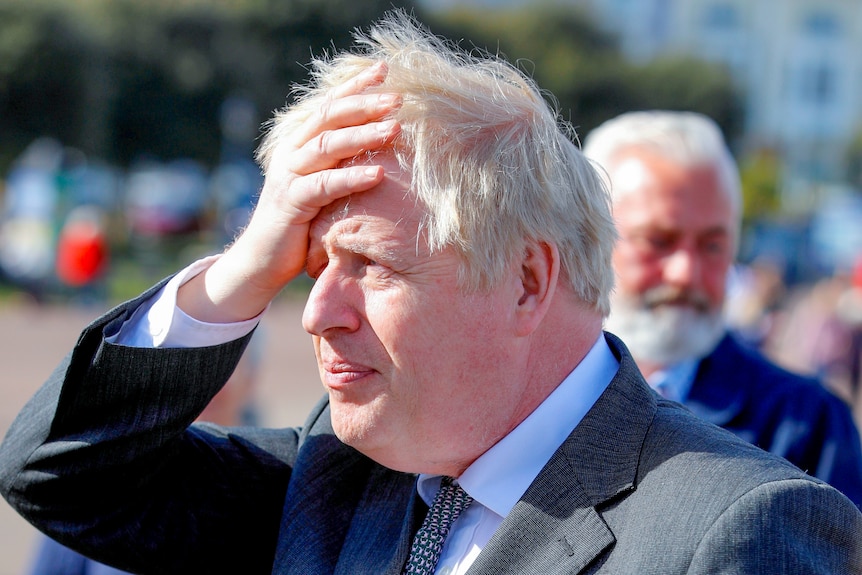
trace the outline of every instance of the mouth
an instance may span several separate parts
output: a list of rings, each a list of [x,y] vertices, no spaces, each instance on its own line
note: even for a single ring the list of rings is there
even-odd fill
[[[665,301],[653,303],[647,307],[651,312],[660,312],[660,310],[677,310],[680,312],[690,311],[688,312],[698,315],[702,315],[708,312],[707,307],[695,302],[684,300],[675,300],[671,301]]]
[[[701,306],[687,299],[672,299],[666,300],[650,302],[650,307],[654,308],[663,307],[685,307],[690,308],[697,309]]]
[[[359,382],[377,373],[375,369],[362,365],[343,362],[321,362],[321,372],[324,386],[331,391],[341,391],[346,390],[355,385]]]
[[[655,310],[661,308],[666,308],[689,309],[697,313],[704,313],[708,312],[710,307],[708,299],[700,294],[692,293],[668,293],[671,291],[660,288],[644,295],[643,302],[648,309]]]

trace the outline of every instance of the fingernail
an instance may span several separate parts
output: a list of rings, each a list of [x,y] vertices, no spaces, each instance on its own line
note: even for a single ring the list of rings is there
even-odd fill
[[[399,94],[387,93],[383,93],[378,96],[379,103],[386,105],[389,105],[398,103],[401,101],[401,97]]]
[[[383,134],[387,134],[391,132],[396,125],[396,121],[391,119],[378,123],[377,128],[378,131]]]
[[[385,68],[385,63],[382,61],[378,61],[373,64],[366,69],[365,73],[372,76],[379,75]]]

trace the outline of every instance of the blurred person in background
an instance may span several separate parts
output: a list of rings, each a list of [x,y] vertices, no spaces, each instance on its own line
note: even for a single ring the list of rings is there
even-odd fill
[[[860,255],[854,264],[850,279],[850,284],[840,297],[837,306],[837,313],[840,319],[847,325],[850,332],[850,339],[846,365],[846,374],[847,384],[849,388],[848,392],[854,404],[858,409],[862,409],[862,372],[862,255]]]
[[[814,374],[832,390],[855,408],[859,409],[860,354],[862,349],[862,273],[862,266],[857,265],[855,270],[838,269],[832,274],[797,292],[787,305],[775,332],[765,347],[767,353],[781,364],[804,373]]]
[[[728,330],[723,311],[728,274],[738,247],[741,222],[741,188],[737,167],[716,124],[705,116],[686,112],[648,111],[626,113],[599,126],[585,138],[584,153],[606,173],[612,194],[614,214],[620,236],[612,257],[617,283],[605,329],[622,337],[651,386],[666,398],[682,403],[703,419],[726,428],[755,445],[786,458],[806,472],[836,486],[858,505],[862,504],[862,451],[858,432],[849,407],[816,380],[796,375],[775,365],[758,352],[740,343]]]

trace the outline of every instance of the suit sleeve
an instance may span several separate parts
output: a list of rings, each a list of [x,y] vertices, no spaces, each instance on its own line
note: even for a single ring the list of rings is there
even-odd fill
[[[0,490],[11,506],[35,526],[62,543],[106,563],[139,573],[270,573],[284,497],[298,445],[298,431],[223,428],[191,423],[228,379],[240,357],[249,337],[219,346],[187,349],[141,349],[110,344],[104,340],[133,312],[140,299],[114,309],[85,329],[73,350],[17,416],[0,447]]]
[[[693,559],[689,573],[732,574],[768,573],[776,575],[805,573],[812,574],[862,573],[862,516],[844,495],[825,485],[804,479],[789,479],[762,484],[741,497],[724,512],[703,538]]]
[[[825,481],[838,489],[852,500],[862,510],[862,445],[858,429],[853,418],[852,412],[841,399],[828,394],[811,433],[812,439],[810,443],[821,446],[819,450],[811,455],[811,460],[816,462],[816,466],[805,470],[812,475]]]

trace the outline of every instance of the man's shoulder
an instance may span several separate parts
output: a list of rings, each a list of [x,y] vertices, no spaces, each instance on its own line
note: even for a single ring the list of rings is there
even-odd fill
[[[786,545],[792,549],[816,529],[837,534],[836,539],[845,541],[862,522],[862,516],[848,500],[835,489],[808,475],[786,461],[741,440],[731,433],[696,418],[676,404],[660,399],[651,427],[644,439],[636,480],[631,491],[603,513],[603,518],[617,537],[617,553],[629,568],[633,561],[653,562],[640,556],[642,546],[650,545],[653,552],[679,558],[682,564],[689,565],[700,555],[700,561],[727,552],[729,564],[741,560],[735,551],[752,551],[751,547],[733,547],[747,539],[766,548],[780,549]],[[813,542],[810,553],[832,553],[825,543],[826,537]],[[703,570],[697,572],[714,572],[715,564]],[[650,533],[652,538],[642,538],[639,533]]]
[[[758,496],[768,498],[780,493],[815,494],[823,490],[834,491],[822,481],[808,475],[786,460],[742,440],[732,433],[698,418],[677,404],[666,400],[659,400],[655,414],[642,445],[634,489],[620,510],[629,516],[617,520],[636,522],[643,518],[643,509],[664,509],[664,519],[655,519],[655,527],[677,532],[678,537],[686,536],[669,517],[685,517],[688,525],[695,530],[714,524],[725,511],[744,499]],[[843,498],[834,494],[828,499],[837,501]]]
[[[816,377],[795,372],[777,364],[761,352],[738,341],[732,334],[728,333],[713,351],[702,361],[697,373],[692,391],[693,399],[706,399],[713,395],[737,395],[746,396],[755,401],[768,397],[774,400],[789,401],[809,405],[842,403]]]
[[[655,416],[644,441],[639,475],[644,480],[678,483],[692,481],[701,483],[702,488],[717,493],[727,489],[744,491],[765,482],[793,479],[812,480],[809,476],[783,458],[767,452],[743,440],[733,433],[703,420],[677,404],[664,400],[659,400]]]
[[[820,387],[820,382],[816,377],[792,371],[780,365],[768,357],[761,351],[739,341],[732,333],[728,332],[713,351],[704,361],[714,363],[713,369],[717,371],[723,367],[742,377],[764,379],[771,383],[780,382],[800,386]]]

